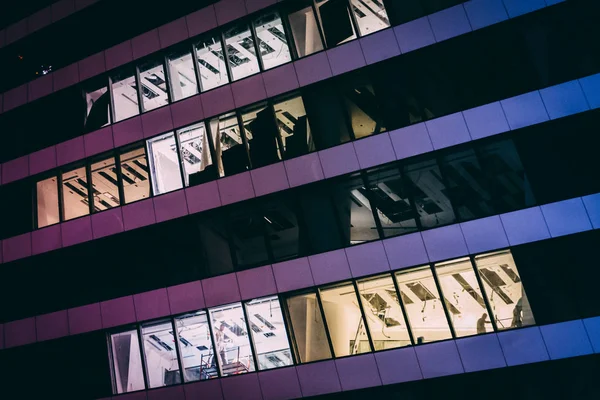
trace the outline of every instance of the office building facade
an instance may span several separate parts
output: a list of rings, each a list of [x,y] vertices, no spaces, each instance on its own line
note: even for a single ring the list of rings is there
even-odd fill
[[[0,56],[7,62],[0,93],[0,371],[6,398],[121,399],[341,399],[370,397],[417,398],[483,396],[490,398],[593,398],[600,390],[600,300],[595,291],[600,281],[600,169],[597,132],[600,121],[600,4],[574,0],[223,0],[192,3],[174,0],[163,13],[134,0],[117,15],[114,0],[63,0],[5,23],[0,33]],[[88,37],[77,30],[99,22],[112,33]]]

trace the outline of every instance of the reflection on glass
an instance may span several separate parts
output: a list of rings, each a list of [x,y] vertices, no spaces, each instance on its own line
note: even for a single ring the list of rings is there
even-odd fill
[[[248,267],[257,265],[268,261],[268,254],[265,241],[265,219],[261,216],[256,208],[251,204],[238,204],[231,209],[229,216],[229,227],[231,247],[235,255],[236,261],[238,267]]]
[[[198,93],[198,89],[193,57],[189,49],[184,49],[170,53],[167,57],[167,63],[169,70],[170,85],[171,95],[174,102],[191,96]]]
[[[287,299],[287,305],[291,323],[291,328],[296,344],[299,359],[302,363],[327,359],[332,357],[324,325],[320,308],[315,293],[308,294],[291,297]]]
[[[166,321],[142,325],[142,340],[144,352],[147,377],[149,388],[161,387],[181,383],[181,378],[173,333],[173,328],[170,320]]]
[[[203,122],[198,124],[192,125],[177,131],[180,145],[180,155],[184,173],[185,183],[187,187],[190,183],[190,175],[196,174],[203,171],[212,164],[211,154],[209,149],[208,136]]]
[[[114,123],[136,115],[140,113],[137,94],[137,86],[134,72],[129,69],[124,69],[111,77],[111,86],[114,108]]]
[[[451,338],[451,333],[443,307],[433,276],[429,267],[423,267],[404,272],[397,272],[395,275],[402,299],[416,344],[418,344]]]
[[[196,54],[198,62],[201,89],[203,92],[228,83],[228,76],[222,44],[218,36],[204,38],[196,44]]]
[[[364,85],[354,85],[346,90],[344,90],[344,103],[350,119],[355,138],[358,139],[386,131],[377,103],[373,88],[369,83]]]
[[[457,337],[485,333],[493,330],[486,306],[473,268],[469,259],[465,258],[442,263],[435,264],[436,272],[454,330]]]
[[[510,251],[508,250],[477,256],[475,258],[475,263],[483,284],[485,293],[489,302],[498,329],[501,330],[512,328],[516,328],[535,324],[535,320],[519,275],[517,267]]]
[[[285,157],[287,159],[303,155],[315,150],[315,145],[312,136],[303,101],[301,96],[297,96],[277,103],[274,106],[278,126],[284,149]]]
[[[144,63],[139,67],[140,80],[142,88],[142,92],[143,108],[145,112],[165,105],[169,103],[167,81],[165,74],[163,63],[160,61],[151,60]]]
[[[184,372],[184,381],[187,382],[210,379],[218,377],[217,369],[206,311],[199,311],[194,313],[188,314],[175,318],[175,323]]]
[[[474,151],[471,149],[466,151],[454,152],[443,157],[442,156],[441,165],[448,184],[448,192],[458,214],[463,221],[487,216],[493,214],[494,210],[492,206],[492,194],[489,189],[489,180],[479,163]]]
[[[336,357],[358,354],[372,351],[367,334],[364,320],[361,312],[356,293],[352,284],[348,283],[328,289],[321,290],[321,299],[329,333]]]
[[[320,19],[322,28],[325,38],[328,47],[333,47],[337,45],[357,38],[356,36],[348,7],[348,2],[344,0],[316,0],[317,9],[320,15]]]
[[[116,207],[120,205],[119,187],[116,167],[115,162],[115,158],[113,157],[92,164],[91,169],[91,176],[93,193],[93,211],[100,211]]]
[[[272,297],[264,298],[249,301],[245,306],[255,351],[257,356],[259,370],[263,370],[287,366],[293,364],[280,304],[276,295]]]
[[[125,393],[144,389],[145,387],[141,357],[137,330],[133,330],[110,335],[112,355],[111,359],[114,385],[113,389],[116,394]]]
[[[266,104],[262,104],[242,111],[242,120],[249,148],[249,152],[253,167],[256,168],[274,163],[281,159],[279,148],[276,138],[278,133],[276,123],[271,108],[266,106]]]
[[[417,229],[415,214],[402,178],[397,168],[380,168],[367,174],[369,197],[376,210],[385,237],[389,237],[412,232]]]
[[[248,161],[246,149],[243,145],[241,134],[236,115],[235,113],[230,113],[210,120],[210,128],[215,148],[215,154],[220,176],[235,174],[246,170],[248,166]]]
[[[180,166],[174,134],[173,131],[151,139],[147,141],[153,192],[156,195],[168,192],[182,188],[182,183],[180,170]]]
[[[359,281],[357,283],[359,293],[371,337],[376,351],[406,346],[411,344],[409,333],[399,301],[398,296],[391,275],[385,275]]]
[[[269,14],[263,15],[254,22],[255,29],[258,40],[258,45],[262,59],[264,68],[266,70],[291,61],[291,56],[284,28],[278,12],[274,12]]]
[[[89,214],[88,185],[85,166],[62,174],[62,190],[64,213],[64,220],[68,220]]]
[[[281,194],[276,197],[268,200],[262,207],[263,218],[265,222],[266,233],[270,243],[274,260],[279,261],[290,259],[296,256],[305,254],[305,250],[307,238],[300,234],[301,229],[299,225],[298,210],[298,204],[294,195],[289,196],[284,194]]]
[[[430,228],[448,224],[455,221],[455,217],[449,197],[447,195],[447,189],[441,177],[439,168],[434,160],[429,160],[406,165],[404,168],[408,193],[412,196],[421,224],[425,228]]]
[[[319,51],[323,50],[323,44],[319,33],[316,19],[312,7],[307,7],[300,10],[290,13],[288,17],[297,52],[299,57],[303,57]]]
[[[60,222],[59,221],[59,214],[58,191],[57,177],[52,177],[36,183],[37,213],[37,227],[40,228]]]
[[[390,26],[390,24],[387,13],[382,0],[351,0],[351,7],[355,16],[361,36],[364,36],[386,28]]]
[[[86,110],[85,129],[89,132],[100,128],[109,124],[111,120],[110,113],[110,98],[107,85],[105,85],[97,89],[86,93],[85,92],[86,102]]]
[[[347,179],[332,187],[334,202],[336,206],[342,230],[347,242],[351,244],[357,244],[371,240],[379,239],[379,236],[373,215],[368,190],[365,188],[361,176],[356,176]]]
[[[227,53],[227,57],[231,70],[232,76],[232,80],[235,81],[259,72],[259,67],[254,46],[254,40],[248,25],[238,25],[224,32],[225,44]]]
[[[255,370],[245,319],[241,303],[237,303],[226,306],[216,307],[209,310],[213,332],[213,336],[216,348],[216,355],[218,363],[222,376],[226,376],[250,372]]]
[[[491,197],[495,213],[503,213],[525,208],[535,205],[535,200],[528,180],[516,149],[513,142],[509,140],[506,140],[481,146],[479,156],[482,168],[486,171],[486,178],[493,194]]]
[[[150,191],[150,184],[148,178],[148,167],[144,148],[139,148],[123,154],[120,157],[122,179],[123,179],[124,200],[126,204],[149,197]]]

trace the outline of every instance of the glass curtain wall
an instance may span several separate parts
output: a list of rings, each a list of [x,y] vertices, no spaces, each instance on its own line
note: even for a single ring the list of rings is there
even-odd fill
[[[144,324],[141,328],[147,380],[149,388],[161,387],[181,383],[181,377],[173,327],[171,320],[168,320]]]

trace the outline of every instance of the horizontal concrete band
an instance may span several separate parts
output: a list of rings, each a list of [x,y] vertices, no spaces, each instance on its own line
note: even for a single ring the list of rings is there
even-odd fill
[[[92,5],[101,0],[56,0],[54,3],[17,22],[10,25],[0,31],[0,48],[10,45],[44,28]]]
[[[483,335],[361,355],[223,378],[131,393],[111,397],[116,400],[185,400],[200,399],[223,400],[280,400],[306,397],[453,375],[582,356],[600,352],[600,317],[585,319]]]
[[[162,108],[170,108],[174,126],[190,123],[202,118],[218,114],[234,107],[261,100],[265,96],[274,96],[312,83],[427,46],[546,7],[544,0],[528,0],[515,4],[515,0],[472,0],[465,3],[395,27],[390,28],[253,76],[255,81],[260,81],[264,87],[255,87],[252,77],[244,79],[211,91],[205,92]],[[244,6],[244,0],[221,0],[220,2],[97,54],[6,92],[0,96],[0,113],[23,105],[137,59],[242,17],[261,8],[274,4],[276,0],[248,0]],[[141,124],[139,116],[132,119],[137,123],[126,121],[111,126],[116,132],[125,131]],[[157,116],[149,120],[160,121],[163,116],[155,111],[146,114]],[[192,122],[186,114],[190,111],[194,113]],[[28,157],[24,156],[5,164]]]
[[[9,348],[46,340],[119,326],[237,302],[371,275],[509,247],[600,228],[600,193],[581,198],[577,198],[415,233],[372,242],[243,271],[231,273],[178,285],[10,322],[0,325],[0,332],[4,332],[4,347]]]
[[[107,236],[264,195],[399,160],[455,145],[564,117],[600,107],[600,73],[584,78],[568,82],[399,129],[355,141],[200,185],[187,188],[23,234],[0,241],[0,261],[4,263]],[[64,154],[77,154],[77,147],[67,146]],[[81,156],[85,144],[81,143]],[[111,132],[107,131],[112,144]]]

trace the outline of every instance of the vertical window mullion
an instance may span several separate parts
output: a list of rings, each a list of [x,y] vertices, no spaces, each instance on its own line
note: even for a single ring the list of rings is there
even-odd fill
[[[144,113],[145,109],[143,99],[143,87],[141,81],[140,74],[140,70],[137,64],[134,68],[135,78],[137,90],[136,89],[138,101],[138,108],[139,114]]]
[[[209,151],[211,157],[214,174],[213,179],[217,179],[220,175],[219,168],[219,160],[216,153],[216,146],[214,142],[215,138],[213,135],[211,127],[210,119],[202,121],[205,128],[206,134],[208,136],[207,143],[208,141]],[[220,159],[220,154],[219,157]]]
[[[183,157],[181,153],[181,144],[179,138],[179,133],[178,129],[173,131],[175,141],[176,149],[176,155],[178,160],[178,164],[182,185],[183,189],[184,188],[186,187],[185,180],[185,168],[184,161]],[[188,185],[189,187],[189,183],[188,181]]]
[[[330,350],[330,353],[334,359],[336,356],[334,349],[332,340],[327,321],[325,317],[322,301],[320,293],[320,288],[317,288],[315,292],[317,302],[323,323],[324,326],[327,339]]]
[[[350,18],[351,19],[356,37],[358,38],[362,36],[356,16],[352,8],[352,0],[346,0],[347,2],[347,11],[349,12]]]
[[[204,91],[202,87],[201,72],[200,74],[199,64],[196,45],[193,42],[190,46],[191,48],[191,52],[194,70],[197,82],[196,81],[198,92],[198,93],[202,93]]]
[[[62,170],[61,168],[58,172],[57,177],[58,190],[59,214],[59,221],[62,221],[61,222],[65,220],[64,216],[65,214],[64,206],[63,183],[62,174]]]
[[[89,215],[93,215],[94,211],[94,190],[92,182],[91,163],[91,162],[87,163],[86,163],[85,167],[87,184],[88,188],[88,195],[89,211]]]
[[[204,312],[206,312],[207,323],[209,331],[209,334],[213,350],[213,357],[214,363],[217,367],[216,369],[217,375],[218,377],[222,377],[222,375],[221,371],[222,367],[220,369],[221,362],[215,343],[214,334],[214,330],[212,324],[212,318],[210,313],[208,309]]]
[[[289,21],[289,15],[283,7],[279,7],[275,10],[279,15],[280,19],[281,19],[284,32],[286,38],[286,42],[290,51],[291,56],[292,60],[300,59],[298,53],[296,46],[296,41],[293,35],[291,27]]]
[[[412,329],[410,322],[404,302],[402,298],[400,287],[399,287],[395,273],[392,273],[392,281],[395,289],[399,304],[403,314],[403,318],[406,325],[410,340],[412,345],[416,345],[416,341],[413,334]]]
[[[126,201],[124,193],[124,188],[122,175],[121,164],[121,159],[120,154],[116,154],[115,157],[115,166],[117,174],[118,191],[119,195],[119,199],[120,205],[122,205],[126,204]]]
[[[249,151],[250,151],[244,124],[242,116],[240,112],[241,111],[236,111],[236,118],[238,123],[238,127],[240,130],[240,135],[244,146],[246,151],[248,169],[252,169],[252,163]]]
[[[432,264],[430,264],[429,267],[432,274],[433,280],[436,286],[436,289],[440,297],[440,301],[445,314],[450,331],[453,338],[457,338],[456,334],[446,303],[446,298],[444,293],[441,287],[435,266]]]
[[[147,364],[146,355],[145,350],[143,344],[143,338],[142,334],[141,325],[138,324],[136,327],[137,331],[139,349],[141,356],[142,368],[143,372],[144,384],[146,389],[150,388],[149,383]]]
[[[483,282],[479,274],[479,270],[476,266],[475,259],[475,255],[469,256],[469,260],[474,271],[476,279],[481,291],[481,294],[483,298],[493,330],[497,333],[498,329],[496,322],[496,317],[493,311],[490,303],[487,296],[487,292],[483,286]]]
[[[273,101],[269,100],[268,101],[267,106],[270,110],[276,127],[276,140],[280,150],[281,155],[280,153],[281,159],[282,161],[286,159],[285,155],[285,151],[283,143],[283,140],[281,136],[281,131],[279,128],[279,126]]]
[[[293,325],[288,307],[288,297],[286,297],[282,303],[280,304],[285,304],[285,307],[282,305],[282,313],[284,317],[284,325],[286,329],[290,343],[290,347],[294,364],[295,365],[301,364],[301,360],[297,342],[296,339]]]
[[[250,346],[251,352],[253,356],[254,371],[260,371],[258,360],[258,356],[255,345],[254,340],[254,336],[251,329],[249,320],[246,308],[247,301],[242,302],[242,309],[248,334],[248,339]]]
[[[317,24],[318,31],[320,35],[323,44],[325,48],[329,48],[329,45],[326,40],[325,35],[322,28],[322,21],[320,13],[319,8],[316,3],[316,0],[312,0],[311,2],[311,6],[313,9],[313,13],[314,13]]]
[[[379,219],[378,213],[375,204],[371,201],[372,195],[369,189],[369,183],[367,175],[364,171],[360,171],[360,176],[364,186],[368,193],[366,197],[371,207],[371,211],[373,216],[377,231],[380,239],[384,239],[385,237],[381,223]]]
[[[222,30],[219,35],[219,37],[223,51],[224,62],[228,76],[228,81],[229,83],[233,82],[233,78],[231,66],[229,60],[229,54],[227,46],[224,35],[224,30]]]
[[[109,76],[107,77],[108,83],[109,100],[110,106],[110,123],[114,123],[116,120],[115,106],[114,102],[113,89],[113,82],[112,78]]]
[[[172,103],[174,98],[174,94],[172,92],[172,83],[171,74],[169,66],[169,62],[166,52],[162,57],[162,62],[165,79],[165,83],[167,90],[166,89],[167,99],[167,104],[171,104]]]
[[[178,364],[179,368],[180,376],[180,383],[182,384],[185,382],[184,377],[184,372],[183,359],[181,353],[179,336],[174,318],[170,319],[172,330],[173,328],[173,334],[175,342],[175,347]]]
[[[253,38],[253,42],[260,71],[265,71],[264,64],[262,59],[262,55],[260,51],[259,38],[256,32],[256,30],[254,24],[255,20],[249,20],[248,22],[250,31]]]
[[[375,352],[375,346],[373,340],[371,336],[370,329],[368,325],[367,316],[364,309],[363,304],[360,297],[361,296],[358,288],[356,280],[352,280],[352,286],[354,289],[357,300],[358,305],[362,316],[362,321],[371,348],[371,352]]]

